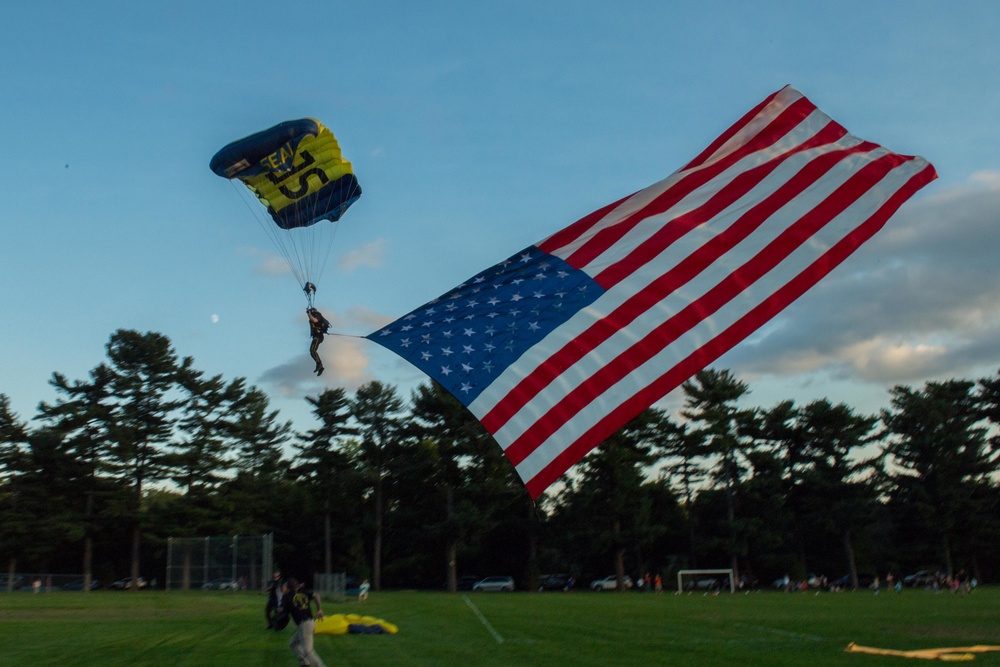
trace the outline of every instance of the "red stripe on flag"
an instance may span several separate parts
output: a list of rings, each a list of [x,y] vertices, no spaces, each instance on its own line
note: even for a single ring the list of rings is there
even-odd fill
[[[890,153],[864,166],[822,202],[786,228],[767,246],[742,265],[721,279],[712,289],[651,331],[646,337],[620,354],[585,381],[576,386],[543,416],[526,429],[505,451],[516,466],[563,424],[589,405],[591,401],[678,338],[692,329],[770,271],[883,178],[891,169],[910,159]],[[586,332],[582,346],[575,342],[568,353],[565,348],[556,354],[574,355],[579,348],[592,349],[661,300],[664,294],[662,282],[673,280],[674,276],[664,276],[624,303],[612,314]],[[521,407],[531,401],[538,393],[519,392],[521,385],[507,394],[498,406],[511,416]],[[779,196],[777,191],[752,211],[761,222],[773,213],[775,206],[769,199],[785,200],[791,193]],[[704,258],[691,262],[705,267],[712,264],[718,255],[707,244],[694,255],[703,254]],[[484,418],[483,423],[490,432],[502,425]],[[726,232],[738,237],[745,232],[733,226]],[[554,355],[551,362],[564,368],[570,365],[562,363]],[[736,243],[719,243],[723,252]]]
[[[747,126],[776,98],[791,87],[787,86],[769,96],[748,112],[723,133],[690,162],[681,169],[687,170],[701,165],[711,156],[717,152],[722,146]],[[817,108],[806,100],[813,109]]]
[[[687,283],[744,240],[779,209],[820,179],[838,163],[849,156],[875,148],[875,144],[865,143],[854,147],[822,154],[808,164],[782,185],[696,251],[674,266],[665,269],[662,274],[620,306],[552,355],[546,364],[531,372],[483,417],[482,422],[489,431],[497,430],[563,372],[584,356],[679,287]],[[745,183],[737,179],[703,206],[671,222],[664,231],[678,230],[676,236],[708,221],[731,203],[748,193],[759,182],[759,178],[750,177]],[[650,259],[643,257],[641,263],[629,255],[610,270],[619,271],[612,276],[616,284]],[[645,242],[635,251],[642,254]]]
[[[664,228],[656,232],[628,255],[593,277],[604,288],[609,289],[632,274],[635,268],[647,264],[667,248],[675,239],[700,225],[709,221],[749,192],[788,159],[809,150],[833,143],[844,135],[843,129],[835,123],[830,123],[823,131],[795,150],[740,174],[728,185],[714,195],[701,207],[674,219]],[[819,155],[770,197],[787,190],[788,197],[779,203],[785,203],[823,175],[839,161],[850,155],[874,150],[878,146],[869,142],[847,149],[842,149]],[[795,186],[802,179],[809,180],[801,187]],[[742,218],[732,226],[744,224]],[[774,205],[768,215],[779,207]],[[754,228],[764,221],[760,218]],[[683,231],[674,232],[673,227]]]
[[[546,253],[545,247],[559,248],[573,242],[596,224],[603,220],[607,215],[637,193],[633,193],[595,211],[578,220],[567,227],[555,233],[536,245]]]
[[[564,259],[571,265],[578,268],[584,266],[616,243],[644,219],[668,210],[691,193],[731,167],[744,157],[773,145],[782,139],[816,108],[804,96],[784,110],[748,143],[705,168],[687,174],[682,179],[637,212],[617,223],[600,230],[580,247]],[[581,238],[602,220],[591,214],[538,244],[542,251],[554,254]],[[846,131],[840,128],[841,137]]]
[[[676,364],[654,381],[646,385],[607,414],[581,437],[566,447],[534,476],[524,482],[531,498],[536,498],[568,469],[621,426],[714,361],[768,321],[807,291],[878,231],[906,200],[936,177],[935,169],[930,164],[913,176],[886,201],[876,212],[797,275],[713,339]]]

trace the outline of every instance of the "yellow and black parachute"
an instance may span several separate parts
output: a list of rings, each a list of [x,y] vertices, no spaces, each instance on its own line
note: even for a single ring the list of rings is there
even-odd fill
[[[302,119],[284,122],[226,145],[211,159],[210,168],[221,177],[240,180],[267,210],[271,220],[255,214],[311,301],[310,287],[314,287],[325,267],[338,221],[349,207],[360,198],[362,192],[349,161],[344,158],[336,138],[330,130],[316,119]]]

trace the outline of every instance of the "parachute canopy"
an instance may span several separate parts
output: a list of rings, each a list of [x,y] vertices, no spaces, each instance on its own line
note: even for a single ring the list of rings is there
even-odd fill
[[[320,221],[337,222],[362,193],[350,162],[344,158],[334,134],[318,120],[309,118],[288,121],[230,143],[217,152],[210,162],[212,171],[223,178],[240,180],[266,209],[272,220],[258,219],[281,253],[301,285],[317,281],[330,250],[333,234],[325,228],[336,227]]]
[[[220,150],[211,160],[210,167],[217,175],[230,179],[239,178],[267,208],[276,225],[286,230],[312,225],[322,220],[337,221],[361,195],[361,189],[353,172],[351,163],[343,158],[338,142],[331,131],[315,119],[300,119],[283,123],[231,143]]]

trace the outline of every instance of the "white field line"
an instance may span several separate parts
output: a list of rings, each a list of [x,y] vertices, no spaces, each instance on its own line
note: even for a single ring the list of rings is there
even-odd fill
[[[488,620],[480,611],[469,598],[467,595],[462,595],[463,599],[468,606],[494,638],[498,644],[502,644],[504,639],[489,622]]]

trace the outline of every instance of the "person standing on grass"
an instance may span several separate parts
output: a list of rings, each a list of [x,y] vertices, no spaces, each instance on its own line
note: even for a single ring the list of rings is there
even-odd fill
[[[367,601],[369,594],[370,589],[370,585],[368,579],[364,579],[359,588],[359,594],[358,598],[359,602],[363,602]]]
[[[295,622],[297,627],[289,645],[299,662],[300,666],[326,667],[314,649],[315,618],[323,618],[320,596],[312,591],[306,589],[305,584],[294,578],[289,578],[287,586],[288,590],[282,599],[281,605],[278,609],[278,613],[287,612]],[[313,616],[312,607],[313,602],[316,606],[316,617]]]

